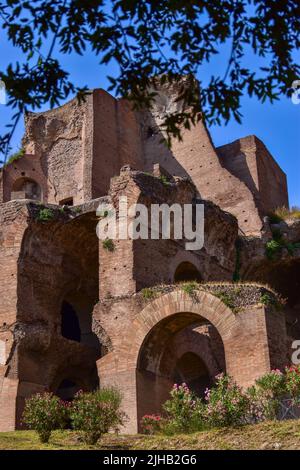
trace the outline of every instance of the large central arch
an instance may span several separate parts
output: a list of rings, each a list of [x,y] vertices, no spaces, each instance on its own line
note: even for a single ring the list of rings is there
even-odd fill
[[[137,414],[139,423],[143,415],[160,413],[164,402],[169,398],[169,394],[174,384],[186,383],[194,393],[203,399],[205,389],[211,386],[216,375],[221,371],[225,372],[224,345],[216,329],[206,320],[199,321],[199,317],[196,313],[179,312],[163,319],[154,326],[146,337],[140,349],[137,365],[136,379],[137,395]],[[218,355],[222,356],[222,367],[219,369],[215,355],[215,343],[217,343]],[[220,341],[214,341],[217,336]],[[212,328],[214,335],[210,335]]]
[[[130,418],[126,426],[126,432],[136,432],[140,418],[143,413],[153,412],[160,404],[156,402],[155,409],[147,409],[152,399],[156,399],[147,383],[141,384],[139,380],[141,371],[159,372],[162,364],[167,364],[162,360],[163,354],[168,357],[167,350],[159,345],[164,343],[164,335],[170,338],[181,331],[194,325],[204,325],[211,324],[221,339],[224,349],[224,369],[240,386],[245,387],[252,385],[257,378],[270,370],[270,353],[266,322],[266,311],[263,305],[246,308],[239,312],[234,312],[230,309],[218,298],[211,293],[200,290],[190,294],[179,288],[158,297],[146,305],[142,310],[138,311],[139,299],[136,300],[136,313],[130,323],[118,331],[118,336],[114,342],[114,350],[98,361],[98,372],[103,385],[115,385],[120,389],[123,395],[123,409]],[[189,348],[182,352],[193,352],[202,359],[200,350],[194,350]],[[158,390],[161,385],[159,380],[155,385]],[[276,315],[273,311],[272,315],[277,322]],[[203,360],[207,368],[207,361]]]

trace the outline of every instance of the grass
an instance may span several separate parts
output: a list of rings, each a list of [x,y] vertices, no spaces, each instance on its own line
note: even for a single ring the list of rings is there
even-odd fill
[[[9,156],[5,166],[10,164],[14,162],[15,161],[19,160],[21,157],[25,155],[25,150],[22,148],[21,148],[16,152],[14,153]]]
[[[144,299],[147,300],[154,299],[157,295],[157,291],[153,289],[149,288],[143,288],[141,291],[141,293]]]
[[[269,215],[271,223],[276,224],[282,221],[289,219],[300,219],[300,208],[296,206],[292,207],[289,209],[283,206],[278,208],[272,213]]]
[[[104,249],[110,252],[113,252],[115,250],[115,246],[113,240],[112,240],[108,238],[104,240],[103,239],[102,245]]]
[[[80,435],[73,431],[57,431],[52,434],[49,444],[40,444],[34,431],[20,431],[0,433],[0,450],[86,450],[90,449],[109,450],[133,450],[138,449],[155,450],[220,450],[229,449],[233,450],[274,449],[300,449],[300,420],[279,421],[233,428],[223,428],[191,434],[170,436],[118,435],[110,434],[104,436],[96,446],[88,446],[83,443]]]

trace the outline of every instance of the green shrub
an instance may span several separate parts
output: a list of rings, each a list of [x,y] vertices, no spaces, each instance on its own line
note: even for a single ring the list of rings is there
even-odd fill
[[[125,417],[124,413],[120,410],[121,402],[122,398],[120,392],[114,388],[104,388],[94,392],[86,393],[80,392],[76,395],[71,408],[70,415],[73,429],[83,432],[85,442],[89,444],[95,444],[101,437],[104,434],[111,430],[118,431],[119,427],[124,423]]]
[[[279,242],[273,239],[266,243],[266,250],[265,248],[266,255],[269,260],[273,260],[276,256],[280,252],[282,248],[282,244]]]
[[[272,398],[282,398],[286,393],[285,380],[285,376],[280,370],[276,369],[277,370],[273,370],[256,380],[256,387],[263,391]]]
[[[64,428],[68,417],[68,406],[57,397],[50,393],[47,392],[43,393],[39,393],[25,400],[25,406],[23,414],[23,422],[28,428],[37,432],[40,440],[42,443],[46,443],[50,440],[51,432],[56,429]]]
[[[231,291],[227,292],[226,292],[222,290],[217,291],[213,294],[217,297],[229,308],[234,312],[238,311],[236,304],[238,296],[241,294],[241,288],[238,288]]]
[[[267,242],[266,245],[266,257],[272,261],[279,254],[280,254],[283,248],[286,248],[290,256],[293,256],[295,251],[300,248],[300,243],[289,243],[285,241],[282,237],[281,233],[278,231],[273,231],[273,239]]]
[[[42,222],[46,222],[51,220],[54,218],[54,214],[55,215],[53,210],[49,208],[41,208],[39,211],[38,215],[37,217],[38,221]]]
[[[262,294],[260,298],[261,303],[265,305],[266,306],[273,306],[278,310],[280,310],[282,307],[283,301],[282,299],[280,300],[273,295],[267,292],[266,292]]]
[[[290,209],[287,208],[283,206],[276,209],[273,213],[269,214],[271,224],[275,224],[290,218],[299,219],[300,217],[300,208],[296,206],[294,206]]]
[[[205,413],[208,424],[212,427],[228,426],[246,424],[249,412],[249,399],[246,393],[233,381],[231,377],[222,373],[217,376],[215,386],[211,389],[206,391],[206,395],[207,407]]]
[[[293,400],[295,403],[299,404],[300,402],[300,365],[294,365],[290,367],[285,369],[285,384],[286,390],[289,395]]]
[[[161,175],[160,177],[159,175],[159,180],[166,186],[170,185],[170,181],[168,179],[165,175]]]
[[[174,384],[173,388],[170,393],[170,399],[165,402],[163,409],[167,417],[163,424],[162,429],[165,434],[186,433],[204,430],[205,424],[205,417],[203,412],[206,406],[197,398],[194,395],[189,389],[185,383],[180,385]]]
[[[141,293],[144,299],[147,300],[154,299],[156,296],[156,291],[154,289],[148,288],[143,288],[141,291]]]
[[[112,240],[108,238],[104,240],[103,239],[102,245],[105,250],[112,252],[115,250],[115,246],[113,240]]]
[[[293,206],[291,209],[290,213],[292,217],[292,218],[296,219],[300,219],[300,207],[296,206]]]
[[[191,296],[193,296],[199,287],[199,284],[195,281],[189,281],[191,282],[186,282],[181,284],[180,287],[185,293]]]
[[[141,420],[141,425],[142,433],[144,434],[151,435],[156,434],[160,432],[162,428],[163,419],[160,415],[156,415],[152,414],[153,415],[144,415]]]
[[[249,388],[247,392],[250,400],[253,421],[272,420],[276,420],[280,405],[280,401],[286,396],[287,390],[286,392],[285,376],[281,371],[276,369],[269,372],[257,379],[254,386]]]
[[[25,155],[25,150],[22,148],[21,147],[18,151],[10,155],[7,160],[6,165],[8,165],[19,159],[23,156]]]
[[[300,244],[299,242],[297,243],[288,243],[285,245],[287,249],[289,254],[292,256],[293,256],[296,250],[300,249]]]

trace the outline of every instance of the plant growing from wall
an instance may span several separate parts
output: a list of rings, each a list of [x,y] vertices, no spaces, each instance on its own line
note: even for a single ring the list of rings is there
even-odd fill
[[[108,238],[104,240],[103,239],[102,245],[104,249],[110,252],[113,252],[115,250],[115,246],[113,240],[112,240]]]
[[[293,256],[296,250],[300,248],[300,242],[292,243],[288,242],[283,238],[282,234],[279,229],[274,229],[272,232],[273,239],[266,243],[265,252],[268,259],[272,261],[281,254],[282,250],[285,248],[290,256]]]
[[[167,186],[170,185],[170,181],[168,179],[165,175],[161,175],[158,177],[159,179],[163,184],[163,185]]]
[[[44,207],[46,208],[41,208],[38,213],[37,220],[40,222],[47,222],[53,219],[55,215],[54,211],[52,209],[48,208]]]
[[[195,281],[190,281],[192,282],[187,282],[180,284],[180,288],[187,294],[192,297],[195,297],[195,295],[199,287],[199,284]]]
[[[242,288],[238,288],[229,291],[221,290],[212,293],[217,297],[229,308],[234,312],[238,312],[239,309],[236,305],[237,300],[238,296],[242,293]]]
[[[141,291],[142,296],[145,300],[149,300],[154,299],[157,295],[157,291],[155,289],[149,288],[143,288]]]
[[[25,150],[22,148],[21,148],[16,152],[14,153],[9,156],[7,161],[5,165],[8,165],[18,160],[23,156],[25,155]]]
[[[269,293],[267,292],[266,292],[262,294],[260,299],[261,303],[265,305],[266,306],[273,306],[278,310],[282,308],[282,303],[275,297]]]
[[[286,208],[288,207],[283,206],[278,208],[273,212],[269,214],[269,220],[271,224],[278,224],[283,221],[287,219],[300,219],[300,208],[296,206],[291,207],[291,209]]]
[[[277,255],[281,252],[282,246],[278,241],[274,240],[271,240],[266,243],[266,245],[265,252],[268,259],[272,261],[275,259],[276,255]]]

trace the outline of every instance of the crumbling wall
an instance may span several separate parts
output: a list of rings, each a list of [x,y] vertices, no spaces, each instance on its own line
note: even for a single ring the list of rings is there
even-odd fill
[[[48,389],[55,392],[60,383],[65,379],[73,379],[82,389],[93,389],[98,383],[95,361],[103,353],[97,332],[93,333],[92,310],[98,299],[98,241],[95,230],[96,224],[94,213],[86,214],[68,209],[60,210],[54,206],[45,207],[37,204],[13,201],[2,205],[3,229],[2,249],[0,254],[1,278],[1,316],[3,320],[1,324],[1,340],[6,340],[6,350],[1,349],[2,369],[2,376],[0,380],[0,430],[11,430],[20,425],[20,421],[25,398],[37,391]],[[71,302],[79,318],[82,333],[80,343],[63,337],[61,329],[62,319],[62,304],[64,300]],[[46,209],[47,218],[43,219],[42,215]]]
[[[30,113],[25,116],[26,132],[23,141],[23,145],[27,153],[37,154],[40,159],[42,168],[48,183],[48,193],[47,202],[56,203],[68,198],[73,198],[75,203],[79,203],[84,201],[84,159],[92,159],[92,149],[90,143],[90,134],[92,131],[92,121],[90,121],[90,111],[92,104],[92,95],[87,95],[85,101],[80,103],[75,99],[56,109],[41,113]]]
[[[183,261],[193,262],[204,280],[223,279],[231,280],[234,272],[236,255],[235,246],[238,230],[236,219],[232,216],[223,212],[216,206],[208,201],[197,201],[204,205],[205,224],[204,246],[201,250],[185,251],[185,240],[175,240],[171,232],[171,239],[151,239],[150,224],[149,228],[148,239],[126,240],[119,239],[112,240],[113,244],[111,251],[100,240],[100,293],[101,299],[109,296],[125,295],[156,284],[173,282],[176,268]],[[175,203],[181,205],[192,204],[197,190],[188,178],[176,178],[167,182],[159,177],[146,173],[123,168],[119,177],[113,178],[110,193],[112,203],[118,211],[119,197],[127,196],[128,208],[133,204],[139,203],[148,208],[149,221],[150,221],[152,204],[160,204],[165,203],[170,206]],[[118,284],[111,281],[118,275]],[[173,265],[175,259],[177,264]]]
[[[208,131],[203,121],[199,121],[191,130],[181,128],[182,140],[172,139],[172,145],[170,149],[160,142],[164,137],[161,126],[167,114],[176,111],[184,111],[183,103],[177,100],[179,91],[186,80],[171,85],[167,84],[158,87],[158,95],[151,111],[144,113],[141,120],[144,150],[145,167],[149,169],[156,163],[160,163],[171,175],[189,176],[195,185],[201,198],[209,200],[220,206],[224,210],[228,211],[237,217],[241,229],[247,233],[260,233],[262,223],[254,194],[242,180],[222,166]],[[189,86],[187,80],[185,86]]]
[[[0,430],[11,430],[15,429],[16,409],[15,403],[18,390],[17,365],[16,359],[13,359],[15,350],[14,337],[14,328],[17,320],[18,286],[18,260],[24,233],[27,227],[27,211],[23,204],[17,201],[13,201],[5,204],[0,204],[0,310]]]

